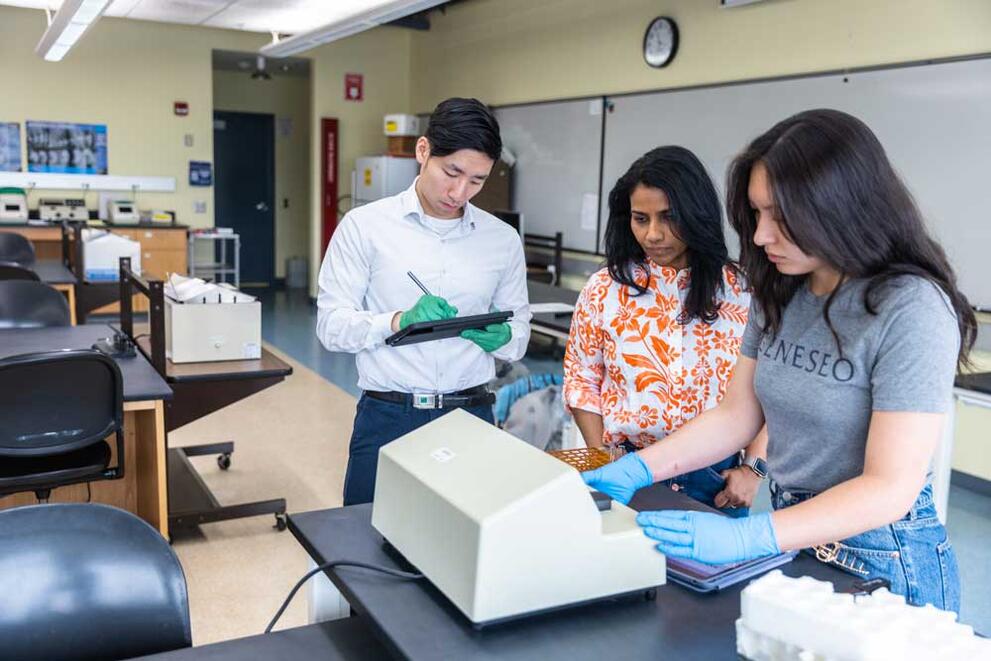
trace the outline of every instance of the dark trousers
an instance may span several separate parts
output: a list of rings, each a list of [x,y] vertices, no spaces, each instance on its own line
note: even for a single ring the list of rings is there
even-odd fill
[[[388,443],[448,413],[455,409],[416,409],[410,404],[394,403],[372,398],[364,394],[359,399],[349,450],[349,457],[344,486],[344,506],[372,502],[374,493],[379,448]],[[492,424],[494,419],[491,404],[464,408],[468,412]]]
[[[725,488],[726,480],[720,475],[723,470],[735,468],[740,465],[740,459],[738,454],[729,457],[713,465],[672,478],[663,482],[668,486],[681,491],[690,497],[711,507],[715,507],[714,497]],[[731,508],[720,508],[724,513],[733,518],[741,518],[749,515],[749,507]]]

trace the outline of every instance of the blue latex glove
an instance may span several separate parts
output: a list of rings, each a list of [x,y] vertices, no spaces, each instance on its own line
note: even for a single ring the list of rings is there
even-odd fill
[[[712,513],[691,511],[667,510],[663,511],[641,512],[637,517],[637,522],[643,529],[646,536],[659,542],[656,548],[667,556],[690,559],[710,564],[728,564],[737,563],[781,552],[777,542],[770,512],[736,519]]]
[[[583,472],[582,477],[586,484],[599,491],[608,495],[614,500],[623,504],[627,504],[638,489],[651,485],[653,481],[653,476],[651,471],[638,453],[628,453],[619,459],[594,470]]]

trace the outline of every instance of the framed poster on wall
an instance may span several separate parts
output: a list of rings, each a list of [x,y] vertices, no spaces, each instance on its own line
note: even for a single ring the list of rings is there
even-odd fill
[[[0,171],[17,172],[21,172],[20,126],[20,123],[11,122],[9,123],[0,123]]]
[[[63,122],[27,121],[26,126],[27,152],[28,171],[79,174],[107,174],[107,125],[82,124]]]

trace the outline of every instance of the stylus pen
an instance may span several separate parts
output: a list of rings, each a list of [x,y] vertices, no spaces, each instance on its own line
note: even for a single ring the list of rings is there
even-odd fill
[[[423,291],[425,295],[432,296],[431,292],[427,289],[423,283],[414,275],[412,271],[407,271],[407,274],[418,287]]]

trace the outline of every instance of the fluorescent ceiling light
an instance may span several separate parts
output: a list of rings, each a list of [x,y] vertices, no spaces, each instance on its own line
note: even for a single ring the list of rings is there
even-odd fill
[[[353,2],[341,3],[341,13],[340,17],[318,28],[298,34],[262,47],[260,52],[271,57],[282,57],[296,54],[313,48],[413,14],[443,4],[447,0],[367,0],[363,2]]]
[[[38,55],[49,61],[60,61],[73,46],[104,12],[111,0],[65,0],[49,25],[35,49]]]

